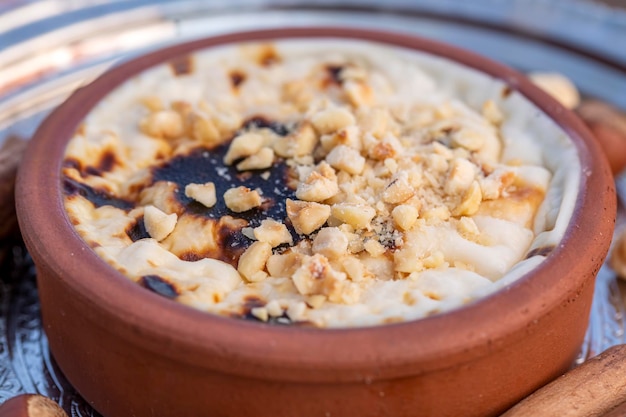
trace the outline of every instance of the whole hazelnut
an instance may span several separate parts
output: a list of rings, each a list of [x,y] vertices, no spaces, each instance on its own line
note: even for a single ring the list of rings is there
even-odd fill
[[[21,394],[6,401],[0,405],[0,416],[5,417],[68,417],[64,410],[55,402],[49,398],[38,394]]]
[[[587,125],[594,135],[605,152],[610,164],[613,173],[618,175],[626,166],[626,113],[623,111],[604,102],[596,100],[585,100],[577,107],[576,112]]]

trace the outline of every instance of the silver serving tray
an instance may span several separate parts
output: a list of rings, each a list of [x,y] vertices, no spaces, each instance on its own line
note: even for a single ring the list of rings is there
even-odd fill
[[[626,110],[626,9],[612,9],[599,3],[570,0],[543,0],[515,1],[482,0],[326,1],[265,1],[261,0],[199,1],[96,0],[86,1],[49,0],[39,1],[8,0],[0,4],[0,146],[10,135],[28,139],[46,115],[75,89],[91,80],[117,62],[158,47],[195,38],[236,31],[285,26],[352,26],[406,32],[443,41],[475,51],[525,71],[555,71],[565,74],[574,81],[585,95],[601,99]],[[20,393],[41,393],[54,399],[73,417],[99,416],[65,379],[50,356],[41,322],[33,263],[19,241],[3,243],[12,251],[0,266],[0,402]],[[624,306],[618,283],[613,273],[605,266],[598,276],[588,332],[579,357],[578,364],[616,344],[624,343]],[[618,178],[620,198],[626,197],[626,179]]]

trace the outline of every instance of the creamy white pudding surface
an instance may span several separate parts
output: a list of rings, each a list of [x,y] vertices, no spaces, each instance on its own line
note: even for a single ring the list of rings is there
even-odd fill
[[[501,82],[448,60],[402,48],[356,40],[310,39],[221,46],[179,58],[137,75],[106,96],[87,116],[68,145],[62,171],[66,211],[80,236],[108,263],[146,289],[206,312],[273,323],[335,327],[365,326],[417,319],[452,309],[496,291],[537,266],[562,239],[575,205],[580,175],[579,155],[565,133],[540,110]]]

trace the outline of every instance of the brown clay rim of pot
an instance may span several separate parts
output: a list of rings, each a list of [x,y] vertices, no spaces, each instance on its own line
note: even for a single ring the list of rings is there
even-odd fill
[[[451,366],[486,355],[524,338],[525,329],[556,305],[576,300],[576,292],[587,278],[582,271],[599,267],[608,245],[615,216],[613,181],[605,157],[581,121],[516,71],[490,60],[445,44],[402,34],[347,28],[318,27],[274,29],[223,35],[168,47],[119,65],[89,85],[78,90],[43,123],[29,146],[19,174],[17,186],[17,207],[24,238],[36,261],[41,258],[74,292],[73,296],[85,307],[85,315],[134,344],[160,351],[164,356],[230,373],[255,375],[262,369],[273,369],[266,377],[298,380],[304,374],[310,379],[324,380],[326,371],[333,370],[333,381],[361,378],[366,374],[381,377],[396,377]],[[275,326],[207,314],[156,295],[135,284],[100,259],[76,233],[63,208],[60,184],[60,168],[66,144],[83,117],[109,92],[128,78],[150,67],[207,47],[236,42],[308,37],[358,38],[414,49],[447,58],[500,79],[533,102],[561,126],[578,149],[582,167],[579,193],[572,221],[562,242],[536,270],[494,294],[456,310],[415,321],[373,327],[345,329],[318,329],[294,326]],[[119,323],[100,322],[115,317]],[[336,372],[344,372],[345,377],[338,377]]]

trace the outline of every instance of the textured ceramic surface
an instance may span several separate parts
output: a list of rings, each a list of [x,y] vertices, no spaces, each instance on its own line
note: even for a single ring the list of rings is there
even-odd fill
[[[203,415],[220,416],[325,416],[495,415],[567,369],[576,357],[586,329],[595,278],[608,249],[615,216],[615,194],[608,164],[582,123],[514,71],[455,48],[408,36],[329,28],[280,30],[237,34],[196,41],[160,51],[120,66],[76,93],[44,122],[28,149],[18,179],[17,201],[20,224],[26,244],[36,263],[43,321],[53,355],[70,382],[103,414],[110,417]],[[573,221],[563,242],[536,271],[494,295],[456,311],[418,321],[364,329],[324,330],[272,326],[209,316],[143,290],[107,266],[75,234],[64,213],[60,191],[59,168],[65,144],[84,115],[110,88],[145,68],[181,54],[220,43],[293,36],[333,36],[371,39],[443,55],[502,79],[531,100],[566,130],[581,155],[581,190]]]

